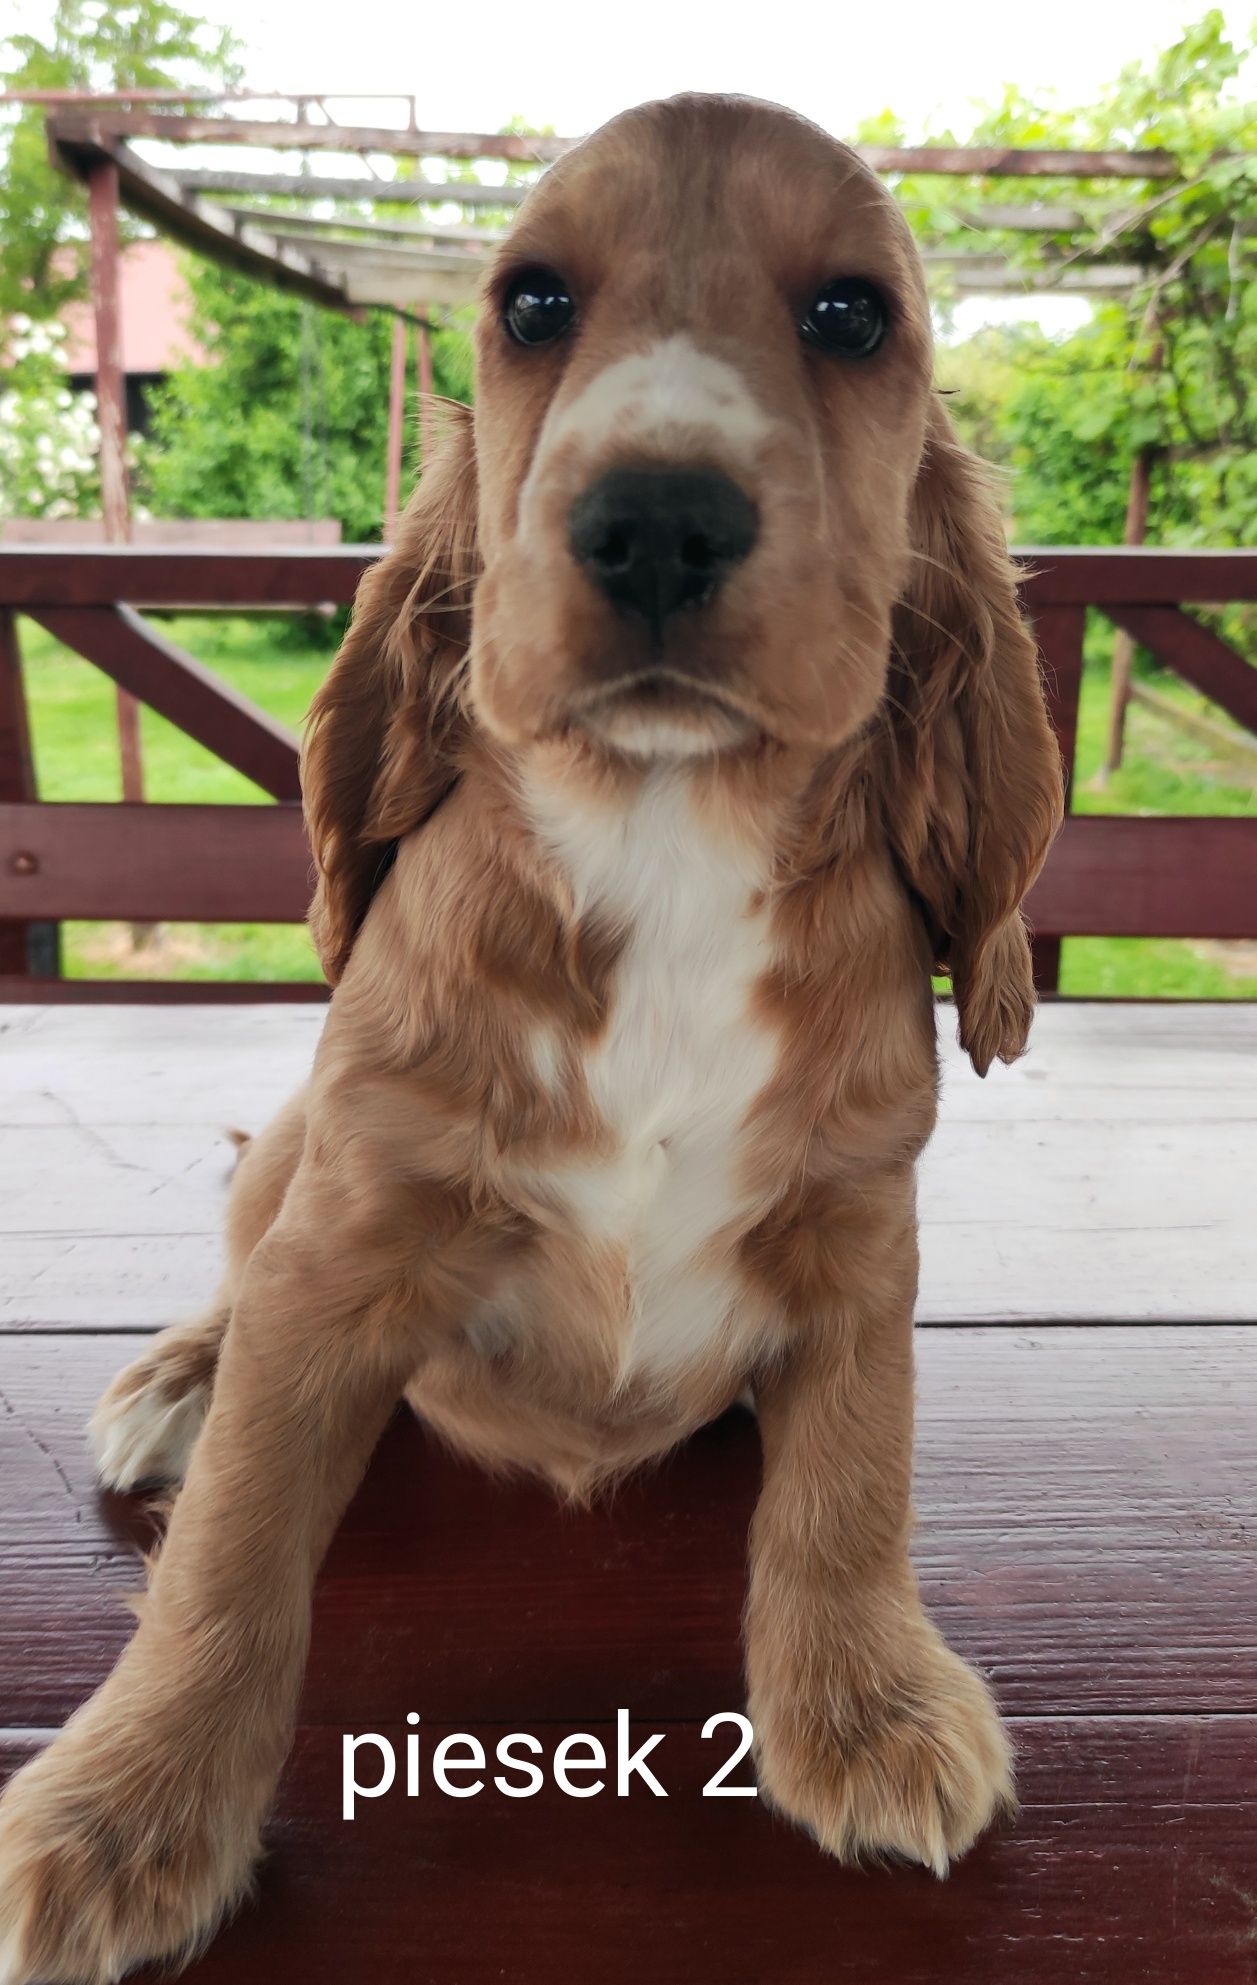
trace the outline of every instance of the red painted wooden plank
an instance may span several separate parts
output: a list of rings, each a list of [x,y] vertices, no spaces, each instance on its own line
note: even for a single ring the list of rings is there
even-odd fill
[[[1217,818],[1074,817],[1068,818],[1028,899],[1027,912],[1036,935],[1245,938],[1257,936],[1257,820]]]
[[[1257,671],[1212,631],[1174,606],[1127,606],[1112,608],[1107,616],[1165,665],[1202,692],[1248,730],[1257,733]]]
[[[1257,1326],[954,1329],[920,1332],[916,1558],[928,1604],[954,1644],[984,1667],[1008,1713],[1257,1713],[1257,1598],[1251,1373]],[[404,1413],[392,1425],[336,1542],[319,1585],[304,1720],[369,1730],[409,1710],[447,1721],[609,1718],[622,1702],[658,1718],[697,1718],[741,1701],[739,1634],[747,1525],[759,1484],[758,1436],[749,1416],[734,1414],[588,1512],[563,1509],[541,1485],[500,1481],[446,1454]],[[97,1396],[146,1341],[143,1336],[0,1335],[0,1592],[0,1727],[54,1725],[101,1679],[132,1627],[120,1599],[140,1577],[132,1550],[148,1532],[139,1500],[96,1497],[82,1430]]]
[[[300,1728],[269,1833],[256,1896],[185,1974],[189,1985],[266,1985],[289,1977],[314,1985],[378,1978],[385,1985],[551,1985],[556,1978],[613,1985],[874,1985],[1010,1985],[1132,1985],[1252,1985],[1257,1916],[1252,1877],[1257,1718],[1034,1719],[1014,1726],[1022,1804],[1016,1821],[987,1836],[941,1883],[917,1867],[841,1869],[754,1798],[703,1798],[702,1787],[726,1751],[727,1730],[703,1743],[696,1726],[644,1721],[641,1734],[664,1733],[656,1754],[667,1798],[640,1791],[574,1800],[548,1781],[534,1799],[513,1800],[491,1786],[463,1801],[424,1788],[408,1799],[401,1787],[341,1819],[341,1741],[346,1727]],[[428,1723],[425,1744],[468,1727],[489,1753],[510,1726]],[[613,1746],[614,1728],[576,1720],[533,1730],[548,1757],[563,1730],[585,1730]],[[0,1741],[0,1771],[22,1762],[34,1745],[11,1735]],[[135,1985],[158,1985],[165,1973],[144,1970]]]
[[[276,551],[287,547],[340,545],[341,523],[335,518],[271,518],[132,518],[129,543],[180,550],[202,547],[221,550],[235,547]],[[0,518],[0,546],[61,547],[94,547],[107,543],[102,519],[81,517],[59,518]]]
[[[40,916],[207,921],[220,920],[301,921],[308,903],[311,871],[296,807],[0,805],[0,918]],[[1257,822],[1231,819],[1158,819],[1071,816],[1027,905],[1038,936],[1083,935],[1246,937],[1257,935]]]
[[[0,602],[28,611],[40,607],[113,605],[122,599],[136,606],[241,608],[349,604],[363,570],[380,555],[380,547],[347,545],[266,551],[194,549],[169,550],[142,546],[85,549],[0,548]]]
[[[1061,963],[1061,938],[1039,936],[1031,932],[1031,957],[1033,980],[1036,991],[1040,998],[1054,998],[1058,995]]]
[[[124,599],[134,605],[233,608],[297,606],[350,602],[363,569],[382,554],[379,545],[347,545],[338,547],[286,547],[275,551],[168,549],[135,546],[93,550],[0,546],[0,603],[23,608],[66,605],[108,605]],[[1214,603],[1257,598],[1257,550],[1172,550],[1159,547],[1078,548],[1028,547],[1013,553],[1023,568],[1022,598],[1032,615],[1045,606],[1131,604]]]
[[[0,1006],[17,1004],[66,1005],[231,1005],[326,1003],[330,989],[320,981],[250,981],[127,979],[55,979],[0,975]]]
[[[1068,782],[1072,780],[1076,748],[1077,723],[1083,661],[1083,641],[1085,626],[1085,607],[1043,605],[1033,615],[1033,628],[1040,653],[1045,699],[1064,763]]]
[[[15,618],[11,611],[0,607],[0,798],[7,800],[29,800],[36,796],[35,776],[27,707]]]
[[[901,146],[865,144],[854,147],[866,163],[879,173],[917,173],[967,177],[971,175],[1023,177],[1102,177],[1167,179],[1177,177],[1179,168],[1173,155],[1155,148],[1086,150],[1025,147],[946,145],[933,144]]]
[[[293,802],[301,799],[297,739],[286,727],[236,691],[125,605],[108,608],[56,607],[43,609],[34,616],[50,633],[105,672],[129,695],[148,705],[227,764],[234,767],[276,799]]]
[[[1042,606],[1034,613],[1033,626],[1039,650],[1046,703],[1063,761],[1067,807],[1076,756],[1078,712],[1081,685],[1086,609],[1080,606]],[[1032,937],[1032,964],[1035,987],[1040,994],[1052,994],[1060,988],[1061,938],[1036,931]]]
[[[0,916],[198,921],[243,920],[270,922],[302,921],[310,898],[312,871],[298,806],[0,804]]]
[[[459,159],[505,159],[534,163],[556,160],[580,140],[571,137],[416,130],[397,126],[340,128],[306,119],[276,121],[254,116],[244,120],[185,110],[173,125],[168,114],[147,109],[101,110],[93,98],[94,109],[62,108],[52,121],[58,144],[110,146],[119,139],[142,137],[338,152],[377,151],[420,157],[441,155]],[[1177,178],[1179,167],[1173,154],[1159,148],[1062,149],[1035,147],[929,145],[904,146],[861,145],[856,150],[875,171],[957,175],[1161,179]]]
[[[1019,546],[1013,554],[1023,568],[1022,601],[1032,615],[1044,605],[1170,604],[1180,602],[1214,604],[1257,598],[1257,550],[1198,550],[1146,546],[1061,548]]]
[[[27,706],[15,617],[9,609],[0,608],[0,801],[33,801],[36,795],[35,778]],[[0,919],[0,971],[29,979],[28,924],[20,920]]]
[[[410,157],[446,156],[461,159],[481,157],[535,163],[556,159],[576,141],[565,137],[418,130],[402,125],[345,127],[306,119],[274,121],[258,116],[241,119],[182,112],[174,123],[166,112],[110,110],[103,115],[97,110],[62,111],[55,119],[56,138],[69,144],[95,143],[108,147],[117,139],[153,137],[189,143],[205,142],[337,152],[378,151]],[[1119,172],[1125,176],[1167,176],[1167,154],[1152,150],[1132,168],[1130,151],[1071,154],[1090,163],[1092,172]]]

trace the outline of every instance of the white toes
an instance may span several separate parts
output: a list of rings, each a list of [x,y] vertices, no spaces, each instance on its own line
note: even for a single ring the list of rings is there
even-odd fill
[[[208,1383],[198,1384],[174,1396],[156,1380],[121,1401],[106,1395],[91,1419],[88,1431],[103,1486],[125,1492],[149,1481],[182,1482],[208,1409],[212,1389]]]

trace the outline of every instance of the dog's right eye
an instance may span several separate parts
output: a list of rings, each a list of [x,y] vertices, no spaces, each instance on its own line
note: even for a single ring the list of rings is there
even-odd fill
[[[800,323],[800,332],[806,342],[842,356],[857,359],[871,356],[881,345],[887,333],[890,315],[885,297],[872,283],[860,278],[841,278],[824,285]]]
[[[575,307],[567,284],[555,272],[541,268],[531,268],[515,277],[506,292],[503,303],[503,321],[510,335],[518,344],[536,346],[552,342],[568,329],[575,317]]]

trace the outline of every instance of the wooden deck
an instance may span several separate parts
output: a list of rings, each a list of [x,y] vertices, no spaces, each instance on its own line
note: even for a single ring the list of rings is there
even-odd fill
[[[744,1985],[1058,1985],[1058,1980],[1252,1985],[1257,1978],[1257,1144],[1257,1009],[1052,1006],[1041,1012],[1030,1057],[980,1084],[947,1046],[943,1122],[923,1171],[923,1324],[919,1340],[918,1563],[929,1602],[953,1642],[991,1676],[1020,1748],[1021,1817],[939,1883],[917,1870],[842,1872],[750,1799],[701,1800],[698,1789],[725,1750],[697,1735],[708,1714],[742,1706],[738,1642],[745,1534],[759,1469],[753,1423],[734,1415],[591,1514],[563,1513],[536,1487],[495,1484],[436,1451],[410,1419],[396,1419],[336,1543],[320,1586],[309,1679],[258,1897],[189,1975],[197,1984],[539,1981]],[[96,1395],[152,1328],[198,1308],[213,1278],[229,1123],[256,1125],[301,1077],[323,1016],[315,1008],[6,1008],[0,1026],[0,1767],[26,1757],[101,1678],[125,1638],[147,1520],[137,1501],[96,1495],[81,1430]],[[444,1730],[605,1733],[624,1705],[638,1734],[665,1731],[658,1758],[670,1796],[456,1800],[400,1789],[340,1820],[340,1733],[380,1730],[402,1745],[407,1710],[420,1711],[429,1748]]]

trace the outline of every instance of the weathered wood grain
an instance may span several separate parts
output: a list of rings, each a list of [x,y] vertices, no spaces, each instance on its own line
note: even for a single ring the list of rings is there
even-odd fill
[[[941,1009],[944,1115],[922,1177],[927,1315],[1002,1317],[1000,1325],[920,1332],[916,1559],[928,1603],[951,1640],[986,1671],[1015,1724],[1023,1811],[940,1884],[916,1870],[841,1872],[752,1800],[701,1800],[714,1749],[696,1734],[702,1718],[742,1704],[739,1641],[746,1529],[760,1474],[754,1423],[734,1414],[591,1512],[564,1511],[536,1484],[496,1482],[442,1452],[404,1412],[390,1427],[321,1576],[300,1732],[280,1798],[259,1897],[188,1975],[193,1985],[257,1985],[276,1976],[486,1985],[500,1979],[871,1985],[1004,1985],[1253,1984],[1257,1976],[1257,1628],[1256,1325],[1215,1320],[1253,1315],[1251,1164],[1257,1015],[1245,1009],[1044,1008],[1029,1058],[978,1083],[951,1043],[955,1015]],[[324,1018],[317,1009],[10,1009],[0,1017],[0,1424],[0,1769],[21,1761],[102,1678],[126,1639],[152,1521],[141,1499],[98,1496],[82,1430],[96,1396],[146,1339],[120,1325],[161,1322],[197,1307],[213,1282],[230,1122],[260,1123],[302,1078]],[[400,1743],[415,1709],[429,1748],[446,1729],[603,1736],[619,1706],[665,1737],[658,1758],[670,1796],[512,1802],[491,1787],[469,1802],[397,1792],[340,1819],[340,1735],[376,1728]],[[1132,1314],[1215,1319],[1200,1326],[1016,1328],[1019,1304],[1101,1319],[1123,1301]]]
[[[1192,1712],[1257,1713],[1257,1491],[1253,1471],[1255,1330],[1164,1327],[922,1332],[920,1336],[916,1559],[929,1603],[949,1636],[990,1675],[1007,1710],[1027,1714]],[[591,1512],[564,1511],[540,1485],[497,1482],[445,1454],[403,1413],[390,1430],[334,1547],[320,1585],[304,1714],[310,1722],[357,1720],[363,1729],[412,1707],[437,1718],[609,1717],[623,1699],[658,1717],[696,1717],[740,1701],[739,1627],[747,1524],[759,1481],[758,1435],[749,1416],[734,1414]],[[131,1628],[120,1598],[139,1578],[134,1549],[147,1530],[139,1501],[96,1497],[82,1431],[94,1400],[142,1337],[0,1337],[0,1726],[55,1724],[98,1681]]]
[[[95,1126],[198,1123],[241,1121],[256,1129],[306,1076],[326,1016],[320,1008],[134,1009],[112,1007],[57,1009],[33,1005],[0,1010],[0,1131],[25,1125],[65,1123],[70,1113]]]
[[[226,608],[316,606],[325,602],[349,603],[362,572],[382,554],[378,544],[254,549],[158,548],[143,545],[71,550],[27,546],[0,548],[0,603],[24,609],[50,605],[114,605]],[[1031,615],[1045,606],[1217,603],[1257,598],[1257,551],[1236,548],[1062,547],[1018,546],[1012,556],[1022,569],[1021,598]],[[502,204],[501,189],[458,188],[458,199]],[[294,189],[307,183],[294,177]]]
[[[1252,1316],[1257,1279],[1257,1226],[1252,1217],[1257,1089],[1257,1011],[1251,1008],[1069,1005],[1042,1008],[1027,1058],[979,1082],[955,1046],[953,1009],[938,1009],[944,1086],[940,1126],[922,1164],[920,1198],[923,1256],[920,1321],[1240,1321]],[[320,1008],[11,1008],[0,1013],[0,1328],[154,1328],[202,1305],[215,1279],[224,1187],[231,1158],[224,1127],[259,1128],[307,1073],[324,1017]]]
[[[1070,815],[1026,901],[1027,916],[1036,934],[1058,936],[1161,937],[1235,939],[1257,936],[1257,821],[1250,818]]]
[[[310,901],[314,872],[298,805],[137,803],[132,798],[122,803],[0,803],[0,914],[5,917],[220,921],[301,922]]]
[[[754,1799],[702,1799],[701,1788],[717,1761],[692,1724],[667,1727],[658,1754],[669,1796],[567,1798],[549,1783],[533,1800],[515,1801],[487,1786],[471,1800],[396,1792],[362,1805],[352,1824],[340,1819],[340,1728],[302,1728],[285,1778],[256,1897],[187,1973],[188,1985],[266,1985],[278,1978],[320,1985],[370,1978],[412,1985],[488,1985],[488,1981],[600,1980],[601,1985],[818,1985],[874,1985],[1011,1985],[1131,1985],[1252,1985],[1257,1934],[1251,1791],[1257,1756],[1257,1719],[1036,1719],[1016,1725],[1022,1806],[1016,1824],[987,1838],[941,1883],[918,1868],[840,1869]],[[31,1744],[0,1739],[0,1770],[23,1760]],[[473,1732],[489,1748],[506,1729],[473,1723]],[[567,1726],[613,1741],[613,1730],[576,1721]],[[447,1729],[434,1721],[423,1734],[433,1744]],[[136,1985],[157,1985],[158,1973],[143,1972]]]

